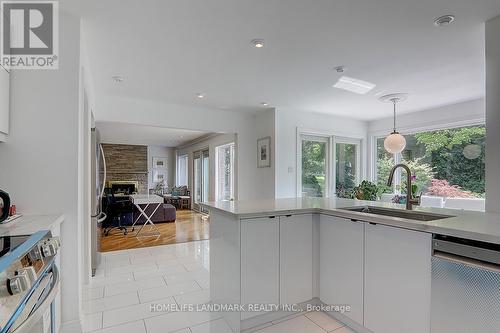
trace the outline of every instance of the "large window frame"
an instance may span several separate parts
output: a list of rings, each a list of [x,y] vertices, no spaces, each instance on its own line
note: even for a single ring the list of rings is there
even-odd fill
[[[485,126],[485,118],[473,118],[475,119],[461,120],[450,122],[443,122],[430,124],[426,124],[416,127],[405,127],[397,128],[401,135],[413,135],[418,133],[460,128],[474,126]],[[391,129],[381,130],[373,132],[369,135],[370,145],[370,153],[369,157],[370,165],[370,178],[372,182],[377,183],[378,169],[378,164],[377,143],[378,139],[385,138],[390,133]],[[394,180],[393,186],[395,195],[397,193],[396,186],[401,184],[401,170],[397,170]],[[401,162],[401,154],[395,154],[394,159],[396,164]]]
[[[354,144],[358,146],[356,159],[357,163],[356,178],[356,182],[359,183],[363,177],[365,168],[363,159],[364,149],[363,145],[366,137],[345,135],[345,133],[326,132],[317,130],[305,129],[297,128],[296,145],[296,197],[303,197],[302,180],[302,142],[304,138],[327,143],[326,170],[326,181],[325,179],[326,189],[325,198],[336,197],[336,173],[335,167],[336,145],[337,143]]]

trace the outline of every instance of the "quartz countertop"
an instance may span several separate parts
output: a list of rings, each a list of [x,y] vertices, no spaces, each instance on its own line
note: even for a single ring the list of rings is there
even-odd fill
[[[0,224],[0,236],[11,236],[26,235],[30,235],[39,231],[44,230],[50,230],[56,226],[64,221],[64,215],[24,215],[10,222]]]
[[[319,213],[402,228],[463,238],[493,243],[500,244],[500,214],[449,209],[414,207],[416,212],[427,212],[437,214],[451,215],[453,217],[432,221],[421,221],[349,211],[340,209],[358,206],[371,206],[400,209],[404,210],[404,206],[390,203],[332,198],[290,198],[288,199],[271,199],[248,201],[230,201],[202,203],[207,209],[231,215],[238,219],[245,219],[262,216],[310,213]]]

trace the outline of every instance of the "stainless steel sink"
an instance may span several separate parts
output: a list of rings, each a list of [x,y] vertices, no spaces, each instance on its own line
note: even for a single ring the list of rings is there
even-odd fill
[[[393,217],[401,218],[405,219],[421,221],[431,221],[450,218],[455,216],[440,214],[432,213],[416,211],[412,211],[395,209],[376,207],[366,206],[358,206],[356,207],[340,208],[338,209],[349,211],[378,215]]]

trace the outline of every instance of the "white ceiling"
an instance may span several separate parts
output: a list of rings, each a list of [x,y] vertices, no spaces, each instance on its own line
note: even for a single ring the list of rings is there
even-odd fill
[[[207,132],[149,126],[115,122],[96,122],[96,126],[99,130],[101,138],[101,142],[106,143],[125,144],[148,145],[156,145],[170,147],[177,147],[201,137],[211,134]]]
[[[95,87],[98,95],[116,95],[164,101],[177,104],[203,106],[240,111],[254,111],[262,108],[261,101],[278,108],[322,112],[369,120],[391,115],[391,106],[377,101],[376,93],[407,92],[410,98],[401,106],[401,112],[410,112],[482,97],[484,93],[484,21],[500,14],[500,0],[269,0],[265,1],[237,0],[105,0],[72,1],[70,8],[84,16],[84,30]],[[359,95],[331,88],[340,76],[333,68],[338,65],[348,66],[345,75],[374,83],[378,86],[367,95]],[[433,26],[434,19],[444,14],[454,14],[457,19],[453,25],[441,28]],[[257,50],[249,42],[255,38],[264,38],[266,47]],[[110,78],[120,74],[125,80],[118,85]],[[207,96],[202,99],[195,97],[200,91]]]

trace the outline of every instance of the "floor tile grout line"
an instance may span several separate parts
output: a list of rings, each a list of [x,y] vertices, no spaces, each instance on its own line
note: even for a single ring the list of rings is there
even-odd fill
[[[328,333],[328,331],[322,327],[317,323],[310,318],[308,317],[304,314],[303,316],[310,321],[315,325],[321,329],[323,331],[327,333]]]
[[[206,290],[203,288],[202,287],[195,278],[194,281],[198,286],[201,290]]]

